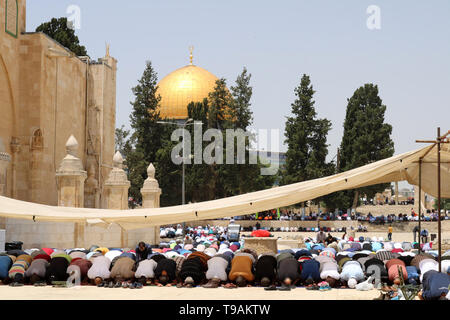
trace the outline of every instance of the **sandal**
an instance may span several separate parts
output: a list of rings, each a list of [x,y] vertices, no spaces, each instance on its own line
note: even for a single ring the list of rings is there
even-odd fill
[[[9,284],[9,286],[16,287],[23,286],[23,284],[18,282],[12,282],[14,283]]]
[[[272,285],[270,286],[263,289],[267,291],[272,291],[277,290],[277,287],[275,285]]]
[[[280,291],[291,291],[291,287],[289,286],[281,286],[281,287],[277,289]]]

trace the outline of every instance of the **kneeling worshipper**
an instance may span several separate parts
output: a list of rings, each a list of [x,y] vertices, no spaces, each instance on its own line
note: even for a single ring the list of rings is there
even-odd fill
[[[420,280],[419,273],[416,267],[407,265],[406,268],[406,269],[408,276],[408,283],[412,285],[418,285]]]
[[[25,273],[25,277],[32,285],[41,286],[45,285],[46,271],[50,264],[50,256],[44,253],[45,254],[40,254],[35,256],[30,266]]]
[[[317,283],[321,281],[320,272],[320,263],[316,260],[305,260],[301,262],[300,263],[300,277],[301,283],[307,286],[307,288],[313,288],[315,287]]]
[[[148,258],[148,256],[152,254],[152,249],[150,245],[145,243],[145,242],[140,241],[138,245],[135,250],[136,256],[136,261],[137,263]]]
[[[414,266],[419,270],[420,270],[420,266],[419,265],[422,260],[429,259],[434,259],[434,258],[431,254],[425,253],[419,253],[411,260],[410,265]]]
[[[370,276],[374,279],[379,281],[379,283],[384,282],[386,283],[389,279],[388,272],[383,261],[380,260],[374,257],[373,257],[364,262],[364,268],[366,276]]]
[[[155,275],[154,271],[155,271],[157,264],[156,260],[150,259],[145,259],[147,260],[142,260],[138,263],[137,264],[137,268],[135,273],[135,277],[142,285],[146,285],[148,281],[150,285],[153,279],[154,279]]]
[[[159,260],[156,267],[154,272],[155,274],[155,284],[160,287],[165,286],[169,287],[173,285],[176,285],[177,281],[176,280],[176,262],[171,259],[165,258],[160,260]]]
[[[59,281],[66,281],[69,276],[67,272],[67,269],[72,259],[69,255],[62,253],[52,254],[52,257],[50,261],[50,265],[47,268],[45,277],[48,284],[52,284],[52,282]]]
[[[14,282],[9,285],[11,286],[22,286],[24,283],[26,270],[28,269],[32,261],[32,257],[27,254],[23,254],[25,255],[19,255],[16,259],[9,271],[8,276],[10,279],[14,281]]]
[[[117,260],[111,270],[111,274],[110,276],[113,281],[114,279],[115,285],[112,281],[109,283],[109,287],[116,287],[116,288],[121,286],[125,288],[129,287],[130,288],[135,288],[138,286],[132,281],[135,277],[135,260],[131,258],[126,256],[122,256]],[[141,288],[140,284],[138,288]]]
[[[8,274],[11,267],[15,261],[16,257],[11,255],[11,256],[4,254],[0,254],[0,281],[1,281],[6,284],[9,280]],[[5,281],[6,279],[6,283]]]
[[[429,259],[424,259],[419,262],[420,277],[420,281],[423,282],[423,277],[425,273],[431,270],[439,271],[439,265],[437,261],[433,259],[427,258]],[[447,270],[441,270],[444,272]]]
[[[331,288],[335,288],[338,284],[340,279],[340,275],[338,269],[339,268],[337,262],[332,258],[328,256],[320,256],[313,258],[320,263],[320,268],[319,270],[320,274],[320,278],[328,283]]]
[[[274,255],[270,254],[262,254],[258,259],[255,266],[255,282],[263,287],[267,287],[271,286],[276,288],[274,283],[276,280],[277,260]]]
[[[347,286],[352,289],[356,287],[357,283],[364,280],[365,278],[364,273],[360,264],[358,261],[353,261],[351,260],[346,262],[343,266],[342,271],[340,276],[342,281],[343,281],[347,282]]]
[[[231,262],[231,269],[228,278],[230,282],[223,286],[226,288],[236,288],[236,285],[239,287],[251,286],[251,284],[254,280],[253,265],[256,261],[256,260],[252,254],[239,252],[233,258]],[[234,282],[237,284],[232,283]]]
[[[423,275],[422,290],[418,295],[421,300],[447,300],[446,296],[449,292],[450,280],[450,275],[446,273],[441,273],[435,270],[429,270]]]
[[[100,255],[95,257],[91,259],[92,265],[90,269],[89,269],[87,274],[89,279],[94,282],[94,284],[100,287],[102,287],[106,284],[103,282],[110,278],[110,270],[111,260],[104,256]]]
[[[71,274],[73,270],[73,266],[77,266],[79,268],[79,272],[81,284],[86,284],[89,282],[88,273],[89,269],[93,266],[91,261],[84,258],[74,258],[71,262],[68,268],[67,273]]]
[[[183,263],[179,274],[180,280],[178,287],[187,286],[185,287],[191,288],[196,285],[200,285],[205,278],[205,267],[200,256],[191,254],[187,258]]]
[[[227,272],[226,272],[229,262],[224,254],[219,254],[209,259],[207,263],[208,265],[208,269],[206,273],[206,279],[209,280],[207,284],[203,285],[204,288],[215,288],[219,287],[220,283],[228,280]]]
[[[405,264],[402,260],[398,259],[392,259],[388,261],[387,261],[385,265],[387,270],[388,270],[389,280],[395,284],[396,285],[400,285],[401,283],[400,277],[400,271],[405,282],[407,281],[408,275]]]
[[[283,253],[279,255],[280,259],[278,259],[277,268],[277,276],[282,285],[279,290],[284,291],[288,291],[297,284],[298,281],[300,280],[299,263],[292,254],[283,254]]]

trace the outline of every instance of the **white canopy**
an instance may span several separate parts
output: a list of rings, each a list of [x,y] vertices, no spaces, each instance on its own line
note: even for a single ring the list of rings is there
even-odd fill
[[[382,183],[405,180],[414,185],[419,185],[419,159],[422,158],[422,187],[423,191],[437,198],[437,146],[431,146],[402,154],[335,175],[322,178],[264,190],[227,198],[184,205],[151,209],[113,210],[48,206],[39,204],[26,202],[0,196],[0,217],[4,217],[40,221],[79,222],[102,226],[115,223],[128,230],[192,221],[244,215],[291,205],[338,191]],[[449,144],[441,144],[441,197],[450,199],[450,149]]]

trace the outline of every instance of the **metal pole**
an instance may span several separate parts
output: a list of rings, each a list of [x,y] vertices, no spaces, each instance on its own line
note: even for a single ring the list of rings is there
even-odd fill
[[[184,160],[183,158],[182,173],[182,205],[186,204],[185,203],[185,167]]]
[[[422,220],[421,199],[422,181],[422,158],[420,158],[419,161],[419,231],[418,240],[419,248],[419,252],[421,251],[420,247],[421,241],[421,218]]]
[[[438,152],[437,156],[438,164],[438,175],[437,179],[438,187],[438,256],[439,268],[439,272],[441,272],[441,177],[440,170],[441,172],[440,153],[440,146],[441,142],[440,127],[438,127],[437,132],[437,147]]]

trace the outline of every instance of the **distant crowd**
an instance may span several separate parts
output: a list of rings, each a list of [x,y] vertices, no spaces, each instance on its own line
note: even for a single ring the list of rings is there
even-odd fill
[[[245,215],[232,218],[236,220],[246,220],[269,221],[366,221],[375,224],[381,224],[397,222],[402,222],[419,221],[419,216],[412,208],[410,214],[402,213],[397,215],[393,214],[381,215],[376,216],[369,212],[367,215],[358,212],[349,214],[346,212],[341,211],[337,212],[328,212],[320,213],[312,212],[305,215],[291,211],[284,210],[280,212],[273,210],[262,212],[257,214]],[[429,210],[422,215],[422,221],[438,221],[438,216],[437,211]],[[442,220],[450,220],[449,212],[446,212],[441,215]],[[231,218],[224,218],[220,220],[226,220]]]

